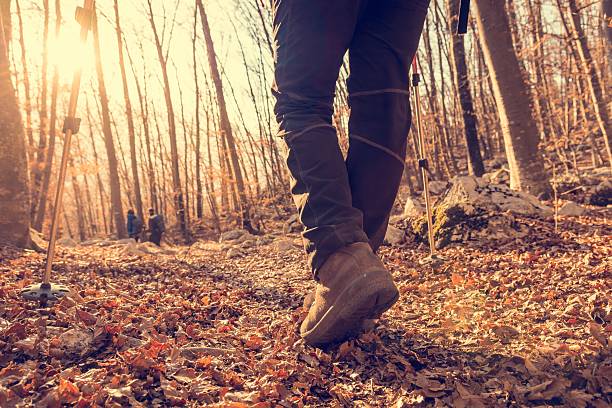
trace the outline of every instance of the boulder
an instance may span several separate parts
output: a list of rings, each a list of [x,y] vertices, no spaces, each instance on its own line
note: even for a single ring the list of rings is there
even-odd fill
[[[494,184],[504,184],[509,185],[510,180],[509,171],[505,166],[499,169],[488,173],[485,173],[482,177],[484,181]]]
[[[443,181],[430,181],[429,184],[429,189],[431,194],[436,195],[442,194],[446,189],[448,185],[448,183]]]
[[[399,245],[404,241],[405,237],[405,231],[399,228],[392,225],[388,225],[384,240],[385,243],[389,245]]]
[[[284,253],[296,248],[296,246],[292,240],[288,239],[280,239],[274,242],[274,246],[278,252]]]
[[[136,240],[132,238],[127,238],[125,239],[121,239],[116,241],[116,244],[127,245],[131,244],[135,244],[136,242]]]
[[[222,233],[220,237],[219,242],[234,241],[238,240],[246,234],[249,234],[248,231],[241,229],[237,229],[235,230],[227,231]]]
[[[450,244],[474,240],[492,240],[521,237],[529,233],[529,228],[526,223],[521,222],[520,216],[537,217],[547,217],[552,215],[552,210],[530,194],[511,190],[505,185],[487,183],[484,179],[471,176],[459,176],[451,180],[451,186],[434,207],[433,212],[433,229],[436,247],[441,248]],[[427,242],[427,224],[426,215],[406,219],[404,226],[415,234],[415,240]]]
[[[408,197],[403,209],[402,218],[416,218],[424,215],[426,210],[424,205],[418,198]]]
[[[236,247],[232,247],[227,251],[226,256],[229,259],[233,259],[242,257],[245,255],[243,250],[240,248]]]
[[[77,242],[71,238],[69,237],[63,237],[57,240],[57,245],[63,246],[66,247],[73,247],[77,246]]]
[[[568,202],[564,203],[558,211],[558,214],[564,216],[580,216],[584,214],[587,210],[587,209],[583,207],[572,201],[566,201]]]
[[[612,180],[605,180],[600,183],[594,190],[589,199],[589,203],[592,205],[605,207],[612,204]]]
[[[294,214],[284,223],[283,227],[283,231],[285,234],[294,233],[298,233],[302,231],[303,227],[299,220],[299,218],[298,214]]]

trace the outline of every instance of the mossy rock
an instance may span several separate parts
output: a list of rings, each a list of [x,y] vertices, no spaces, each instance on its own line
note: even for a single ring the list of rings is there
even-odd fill
[[[455,205],[441,205],[434,207],[433,214],[433,230],[435,242],[435,246],[439,249],[449,245],[452,241],[452,237],[456,234],[458,230],[480,230],[486,228],[488,224],[487,218],[482,216],[486,214],[485,211],[474,209],[463,204]],[[412,221],[411,228],[416,237],[417,241],[423,242],[427,242],[428,238],[428,233],[427,216],[422,216]]]

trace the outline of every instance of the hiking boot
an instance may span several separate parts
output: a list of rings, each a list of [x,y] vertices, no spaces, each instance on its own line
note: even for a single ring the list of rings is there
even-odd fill
[[[399,293],[393,282],[391,275],[384,267],[379,258],[373,253],[368,243],[359,242],[347,246],[333,253],[318,271],[319,281],[315,290],[314,299],[309,309],[309,313],[301,325],[300,332],[306,343],[315,346],[319,346],[343,340],[358,333],[363,326],[365,320],[377,319],[397,301]]]
[[[359,334],[373,330],[378,322],[378,319],[364,319],[360,327],[358,327],[356,332],[350,335],[358,336]],[[314,302],[315,297],[316,289],[314,289],[305,296],[303,303],[303,310],[307,312],[310,308]]]

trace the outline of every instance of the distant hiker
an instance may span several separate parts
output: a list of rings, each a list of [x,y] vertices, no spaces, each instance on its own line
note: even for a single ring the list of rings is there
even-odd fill
[[[130,209],[127,213],[127,226],[128,236],[134,239],[138,242],[140,238],[143,228],[143,224],[142,220],[135,215],[134,210]]]
[[[287,163],[292,176],[291,190],[304,228],[303,238],[317,285],[308,314],[301,326],[301,335],[308,344],[317,346],[339,341],[358,333],[370,319],[376,319],[397,301],[399,294],[390,274],[375,253],[384,239],[390,214],[402,177],[411,118],[409,95],[409,73],[427,13],[430,0],[313,0],[307,1],[273,0],[275,65],[273,92],[276,99],[275,114],[288,149]],[[344,160],[332,120],[336,81],[348,50],[350,74],[347,83],[350,117],[348,123],[350,147]]]
[[[163,233],[165,232],[165,227],[163,218],[160,214],[156,214],[153,208],[149,208],[149,214],[148,226],[149,232],[149,241],[154,243],[159,246],[160,246]]]

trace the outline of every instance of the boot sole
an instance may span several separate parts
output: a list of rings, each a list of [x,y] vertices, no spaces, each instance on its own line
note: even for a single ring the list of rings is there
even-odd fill
[[[378,271],[363,275],[339,295],[334,303],[325,313],[312,329],[302,334],[306,343],[315,346],[323,345],[343,340],[358,333],[365,319],[377,319],[399,299],[399,292],[389,277],[373,277]]]

